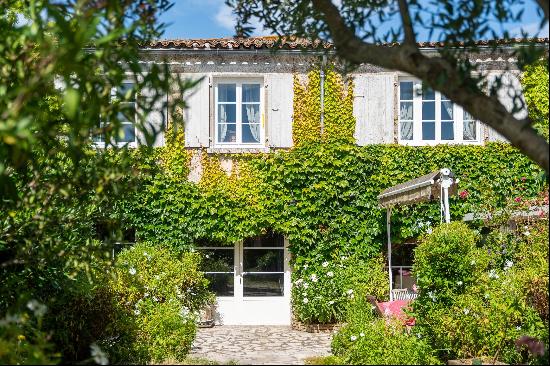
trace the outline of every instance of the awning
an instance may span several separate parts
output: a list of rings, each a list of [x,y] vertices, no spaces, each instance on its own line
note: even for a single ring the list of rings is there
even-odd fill
[[[397,205],[402,205],[414,203],[430,201],[439,198],[441,194],[441,187],[440,183],[441,171],[436,171],[405,182],[391,187],[383,191],[378,197],[378,199],[380,206],[386,208]],[[449,196],[457,194],[457,182],[453,178],[453,182],[449,190]],[[451,173],[450,177],[454,178],[454,174]]]

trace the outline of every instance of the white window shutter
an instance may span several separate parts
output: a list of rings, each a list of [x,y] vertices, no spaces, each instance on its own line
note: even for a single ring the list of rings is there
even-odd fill
[[[517,107],[520,107],[520,101],[518,100],[514,101],[514,96],[519,94],[524,104],[525,102],[522,93],[522,87],[518,76],[511,72],[492,72],[487,75],[487,78],[489,88],[494,84],[499,76],[503,76],[501,80],[502,84],[497,93],[498,99],[510,113],[514,107],[514,103],[518,104]],[[507,142],[507,139],[501,135],[492,128],[488,126],[486,126],[488,133],[488,141],[503,141]],[[525,118],[527,114],[526,108],[515,113],[515,118]]]
[[[264,121],[266,128],[267,147],[286,148],[292,147],[292,125],[293,103],[294,90],[293,89],[293,74],[272,73],[265,76],[266,105],[264,109]]]
[[[210,99],[210,77],[205,74],[184,75],[195,80],[202,77],[201,82],[195,86],[192,90],[185,92],[184,97],[188,107],[184,112],[185,136],[185,145],[188,147],[210,147],[210,110],[211,106]]]
[[[396,96],[396,84],[397,78],[395,73],[378,73],[374,74],[361,74],[355,75],[354,81],[355,85],[354,90],[354,115],[356,119],[356,125],[355,136],[357,144],[361,146],[380,143],[390,143],[394,142],[394,124]]]
[[[163,95],[156,100],[152,107],[152,109],[145,117],[144,127],[149,133],[155,135],[155,139],[153,142],[153,147],[164,146],[164,132],[166,124],[166,95]],[[146,102],[150,98],[154,97],[154,91],[149,89],[145,89],[140,92],[137,98],[144,98]],[[137,129],[136,132],[137,141],[141,144],[146,144],[145,138],[143,133]]]

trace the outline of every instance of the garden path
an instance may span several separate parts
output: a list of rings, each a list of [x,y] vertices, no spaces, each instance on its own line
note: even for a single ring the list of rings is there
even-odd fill
[[[304,364],[304,358],[318,356],[326,356],[330,354],[330,346],[331,334],[325,333],[309,333],[294,330],[287,326],[225,326],[216,326],[212,328],[199,328],[191,351],[190,356],[203,358],[222,363],[235,362],[239,364],[284,364],[293,365]]]

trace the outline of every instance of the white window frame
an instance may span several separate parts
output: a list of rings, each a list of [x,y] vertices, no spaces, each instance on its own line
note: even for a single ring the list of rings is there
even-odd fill
[[[263,78],[253,77],[216,77],[214,80],[214,129],[213,133],[214,141],[214,148],[240,148],[244,149],[255,148],[261,148],[265,147],[265,118],[264,113],[265,109],[264,82]],[[260,103],[259,107],[260,111],[260,143],[246,143],[242,142],[242,84],[259,84],[260,88]],[[218,88],[219,84],[236,84],[236,142],[218,142],[218,127],[219,109]]]
[[[412,77],[399,77],[398,82],[397,98],[398,134],[398,142],[403,145],[418,146],[427,146],[441,144],[457,144],[478,145],[482,143],[481,132],[481,125],[480,121],[476,121],[476,140],[464,140],[463,135],[464,112],[463,108],[453,102],[453,124],[454,140],[442,140],[441,137],[441,93],[434,90],[435,96],[435,140],[422,140],[422,95],[420,91],[422,90],[422,81]],[[401,87],[401,82],[413,82],[413,140],[404,140],[401,136],[401,115],[400,111],[401,97],[400,89]]]
[[[102,136],[103,141],[93,141],[95,147],[101,148],[105,148],[106,146],[113,145],[118,147],[122,147],[137,148],[138,144],[137,145],[138,135],[137,135],[138,131],[136,127],[137,117],[137,111],[138,105],[137,100],[138,96],[138,92],[136,89],[135,96],[135,100],[132,102],[121,102],[121,104],[134,104],[134,121],[120,121],[121,127],[126,124],[133,124],[134,128],[134,141],[130,142],[118,142],[108,143],[105,140],[105,135]],[[117,94],[117,89],[112,87],[111,92],[111,101],[116,100]],[[121,84],[135,84],[134,80],[124,80]],[[105,125],[106,121],[100,121],[100,127],[103,127]]]

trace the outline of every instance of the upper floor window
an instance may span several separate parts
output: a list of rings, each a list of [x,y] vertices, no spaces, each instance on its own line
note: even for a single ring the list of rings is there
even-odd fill
[[[111,100],[123,100],[119,105],[119,111],[117,118],[120,124],[120,128],[114,135],[114,141],[116,145],[121,146],[127,145],[131,147],[135,147],[137,143],[136,140],[136,130],[135,126],[136,118],[136,93],[133,82],[123,82],[119,88],[113,88],[111,95]],[[98,134],[93,136],[93,141],[100,146],[105,146],[105,134]],[[101,127],[108,125],[109,121],[101,121],[100,124]]]
[[[414,79],[402,78],[399,84],[399,139],[400,143],[412,145],[424,145],[440,143],[479,143],[479,123],[468,113],[459,106],[450,101],[447,97],[440,93],[431,89],[422,89],[422,82]]]
[[[244,147],[249,147],[260,146],[264,144],[264,130],[262,114],[263,96],[262,82],[252,79],[249,80],[225,79],[218,81],[215,85],[215,98],[216,102],[215,117],[215,145],[219,146]]]

